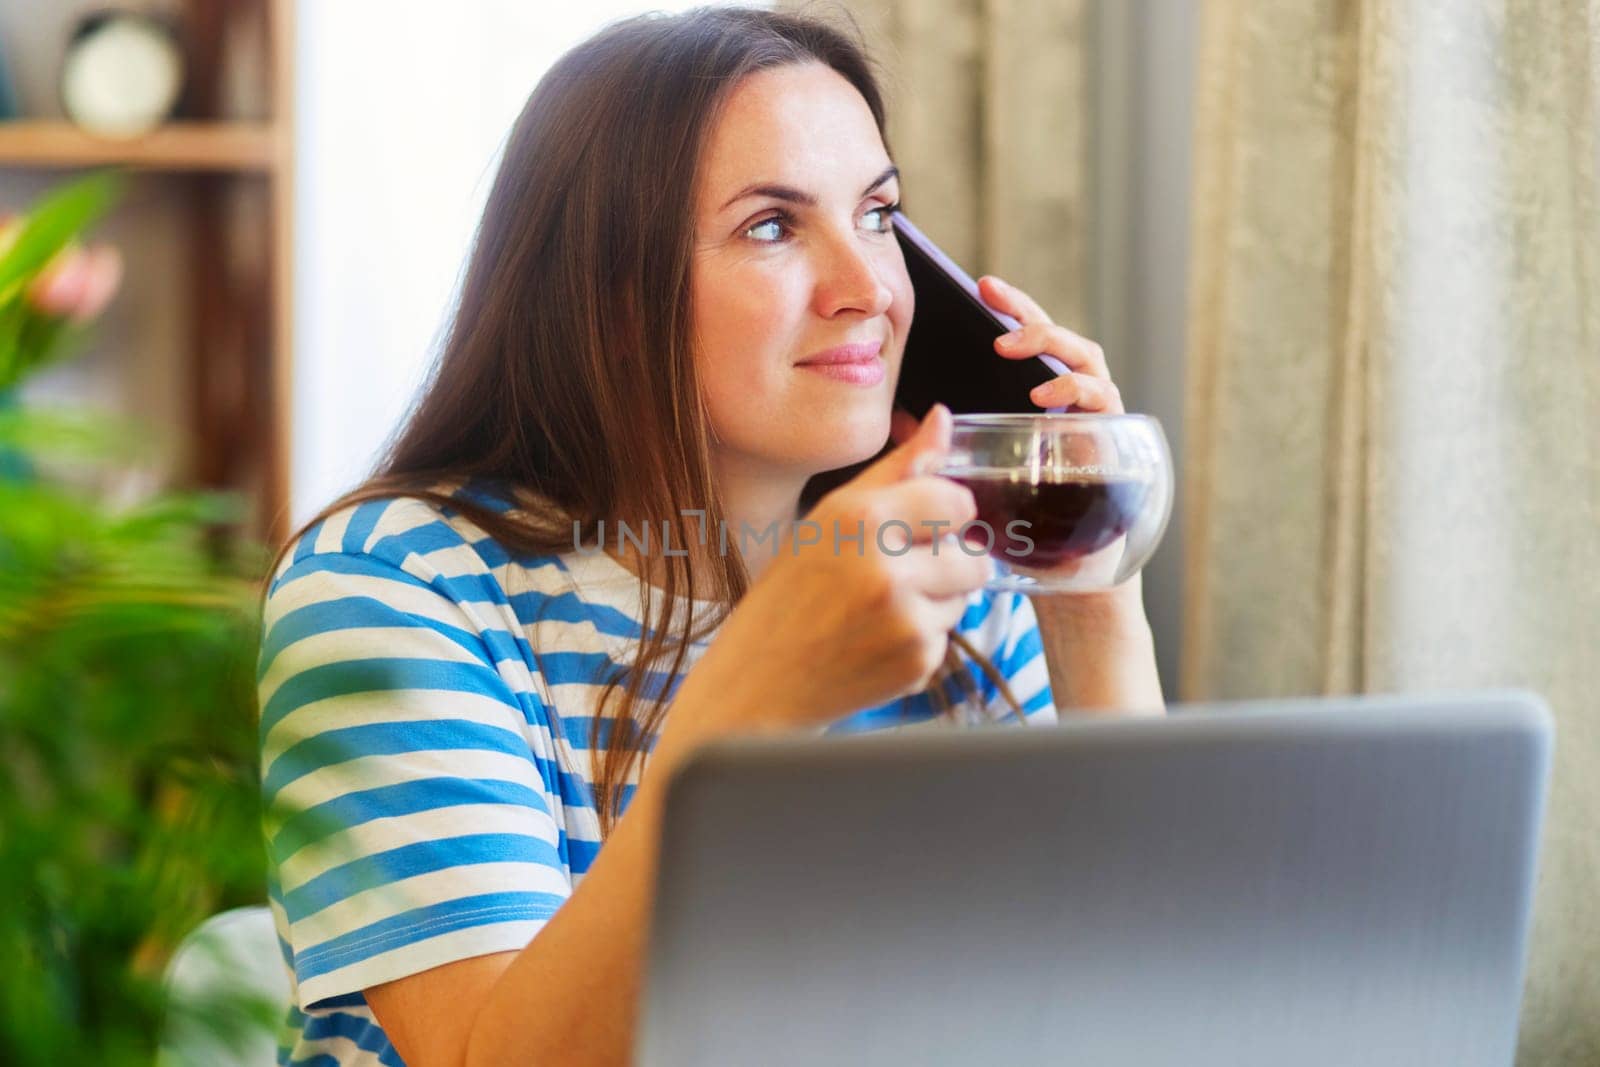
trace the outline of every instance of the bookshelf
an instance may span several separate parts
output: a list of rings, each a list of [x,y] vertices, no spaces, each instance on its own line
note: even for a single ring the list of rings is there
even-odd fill
[[[274,545],[288,533],[290,400],[292,395],[293,53],[295,0],[186,0],[182,8],[188,77],[179,115],[152,133],[129,141],[90,136],[67,121],[40,119],[0,121],[0,170],[70,170],[111,167],[183,184],[183,240],[189,319],[184,328],[185,439],[188,462],[180,481],[188,487],[237,491],[248,501],[247,532]],[[230,118],[222,115],[226,63],[238,59],[224,44],[235,39],[256,40],[267,54],[255,57],[264,76],[265,118]],[[260,205],[243,233],[235,202],[242,191]],[[251,269],[239,269],[241,245],[261,250]],[[122,249],[129,272],[141,269],[133,250]],[[254,38],[237,34],[241,20],[253,20]]]

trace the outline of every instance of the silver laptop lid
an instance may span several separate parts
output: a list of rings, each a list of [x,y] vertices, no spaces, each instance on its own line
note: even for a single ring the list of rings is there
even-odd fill
[[[1166,720],[1074,721],[1048,728],[727,740],[699,752],[669,788],[638,1059],[641,1065],[1045,1064],[1508,1065],[1513,1056],[1538,835],[1550,758],[1552,722],[1540,699],[1524,692],[1282,701],[1179,707]]]

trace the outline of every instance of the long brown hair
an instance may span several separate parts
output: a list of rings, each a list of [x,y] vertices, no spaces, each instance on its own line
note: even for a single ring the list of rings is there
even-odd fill
[[[883,135],[885,106],[864,48],[826,23],[795,15],[739,8],[701,8],[676,16],[646,15],[615,23],[568,52],[540,79],[511,131],[474,243],[450,328],[431,377],[370,478],[311,518],[281,548],[268,575],[306,531],[339,510],[362,501],[406,495],[454,509],[510,550],[535,555],[571,551],[577,533],[589,544],[601,520],[675,524],[674,543],[688,546],[701,524],[687,509],[704,509],[709,528],[717,529],[724,513],[711,473],[709,433],[691,358],[689,304],[693,195],[703,140],[733,86],[751,72],[788,64],[819,61],[837,71],[861,93]],[[751,583],[738,552],[710,560],[710,582],[696,586],[693,554],[667,558],[659,602],[650,581],[640,580],[640,619],[649,620],[636,659],[605,677],[590,747],[597,754],[606,706],[617,698],[611,742],[594,772],[601,833],[607,835],[617,816],[622,787],[667,707],[644,689],[656,665],[670,659],[667,678],[679,678],[688,648],[723,620]],[[1022,712],[1000,672],[957,631],[927,695],[945,715],[956,711],[944,692],[952,676],[967,700],[982,701],[955,648],[972,658],[1020,718]],[[447,485],[489,478],[543,503],[541,508],[501,511],[456,494]],[[703,586],[725,607],[695,633],[694,618],[681,622],[679,601]]]

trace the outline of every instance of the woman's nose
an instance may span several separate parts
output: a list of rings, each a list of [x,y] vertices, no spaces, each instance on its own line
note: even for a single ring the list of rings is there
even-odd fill
[[[881,275],[881,264],[877,263],[859,235],[831,241],[824,262],[818,265],[816,292],[819,313],[827,318],[845,311],[860,311],[870,317],[886,313],[892,299],[892,291],[885,283]]]

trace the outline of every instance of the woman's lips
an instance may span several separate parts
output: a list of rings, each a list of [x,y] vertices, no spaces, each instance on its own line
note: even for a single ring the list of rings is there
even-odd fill
[[[883,360],[879,356],[881,341],[841,345],[812,355],[797,365],[803,369],[825,375],[833,379],[864,386],[876,385],[883,381],[886,374]]]
[[[801,364],[801,369],[853,384],[865,386],[877,385],[884,380],[885,372],[883,361],[875,357],[869,361]]]

